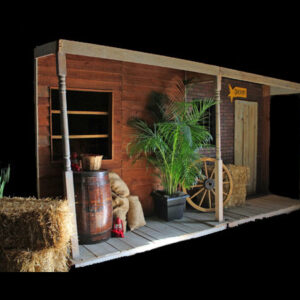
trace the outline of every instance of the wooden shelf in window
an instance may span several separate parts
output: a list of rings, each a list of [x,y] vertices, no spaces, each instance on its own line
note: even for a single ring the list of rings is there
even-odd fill
[[[69,135],[69,139],[86,139],[103,138],[107,138],[110,136],[107,134],[101,134],[97,135]],[[60,135],[52,135],[52,139],[62,139],[62,136]]]
[[[100,111],[67,111],[68,114],[83,115],[106,115],[110,114],[108,112]],[[54,114],[59,114],[62,112],[59,110],[52,110],[50,111]]]

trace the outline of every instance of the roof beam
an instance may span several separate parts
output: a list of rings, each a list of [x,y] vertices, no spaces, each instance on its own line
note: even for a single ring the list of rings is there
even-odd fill
[[[62,47],[62,51],[69,54],[81,55],[122,61],[164,67],[176,69],[195,72],[199,73],[203,73],[211,75],[217,75],[219,72],[219,67],[212,65],[190,61],[186,60],[148,53],[105,46],[86,43],[63,40]]]
[[[299,90],[298,92],[293,89],[287,89],[274,86],[271,86],[270,93],[271,96],[278,95],[285,95],[296,94],[300,94]]]
[[[63,53],[78,55],[129,62],[163,67],[199,73],[216,76],[220,75],[223,77],[265,85],[286,90],[286,93],[300,93],[300,83],[293,82],[255,74],[217,66],[181,59],[159,55],[136,51],[123,49],[112,47],[74,41],[64,40],[58,40],[60,41],[51,42],[35,48],[35,57],[46,56],[44,55],[55,54],[58,48],[58,46]]]
[[[290,92],[294,91],[296,93],[300,93],[300,83],[297,83],[289,81],[274,78],[255,74],[226,68],[220,67],[220,73],[221,73],[223,77],[244,81],[271,86],[277,87],[279,88],[291,90]]]

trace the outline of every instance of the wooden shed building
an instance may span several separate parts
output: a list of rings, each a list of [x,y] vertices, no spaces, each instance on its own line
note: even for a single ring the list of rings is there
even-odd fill
[[[210,113],[212,130],[217,126],[216,146],[205,150],[204,155],[221,159],[226,164],[242,164],[250,167],[250,183],[248,187],[248,194],[268,194],[270,131],[270,97],[276,95],[300,93],[300,83],[287,81],[197,62],[105,46],[65,40],[59,40],[35,47],[35,96],[36,142],[37,193],[38,197],[63,195],[64,189],[62,174],[63,166],[63,155],[62,150],[63,136],[61,132],[59,94],[59,90],[65,83],[68,108],[67,114],[69,121],[69,139],[71,152],[88,153],[100,153],[104,155],[102,167],[118,173],[128,185],[132,194],[139,196],[145,215],[150,216],[153,212],[153,202],[150,193],[158,184],[151,175],[151,170],[147,170],[144,161],[132,165],[126,151],[127,144],[131,141],[127,121],[129,117],[136,116],[147,118],[146,105],[149,94],[153,91],[165,93],[171,96],[179,92],[180,83],[185,79],[196,78],[193,85],[186,93],[186,99],[209,97],[216,97],[221,100],[218,109],[219,124],[215,112]],[[66,66],[66,70],[59,66],[59,62]]]

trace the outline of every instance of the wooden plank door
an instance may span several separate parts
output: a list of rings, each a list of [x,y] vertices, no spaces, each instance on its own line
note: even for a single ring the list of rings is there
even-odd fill
[[[258,104],[255,102],[236,100],[235,103],[235,131],[234,154],[234,161],[235,165],[239,165],[248,166],[250,169],[250,176],[247,187],[247,194],[254,194],[256,191],[257,167],[257,116]]]

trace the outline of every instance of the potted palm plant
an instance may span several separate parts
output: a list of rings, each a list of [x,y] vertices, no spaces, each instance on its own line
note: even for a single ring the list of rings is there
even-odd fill
[[[187,195],[181,192],[181,187],[188,189],[192,186],[201,175],[201,167],[199,149],[207,145],[212,138],[210,133],[201,123],[207,116],[207,109],[216,103],[211,99],[195,100],[191,102],[183,102],[171,101],[167,95],[152,92],[147,108],[152,115],[153,122],[147,122],[140,118],[132,118],[128,120],[128,125],[134,130],[132,142],[128,144],[128,154],[133,159],[133,163],[138,159],[146,159],[147,163],[154,167],[154,175],[159,177],[163,190],[159,191],[153,191],[154,205],[156,214],[167,221],[182,218]]]

